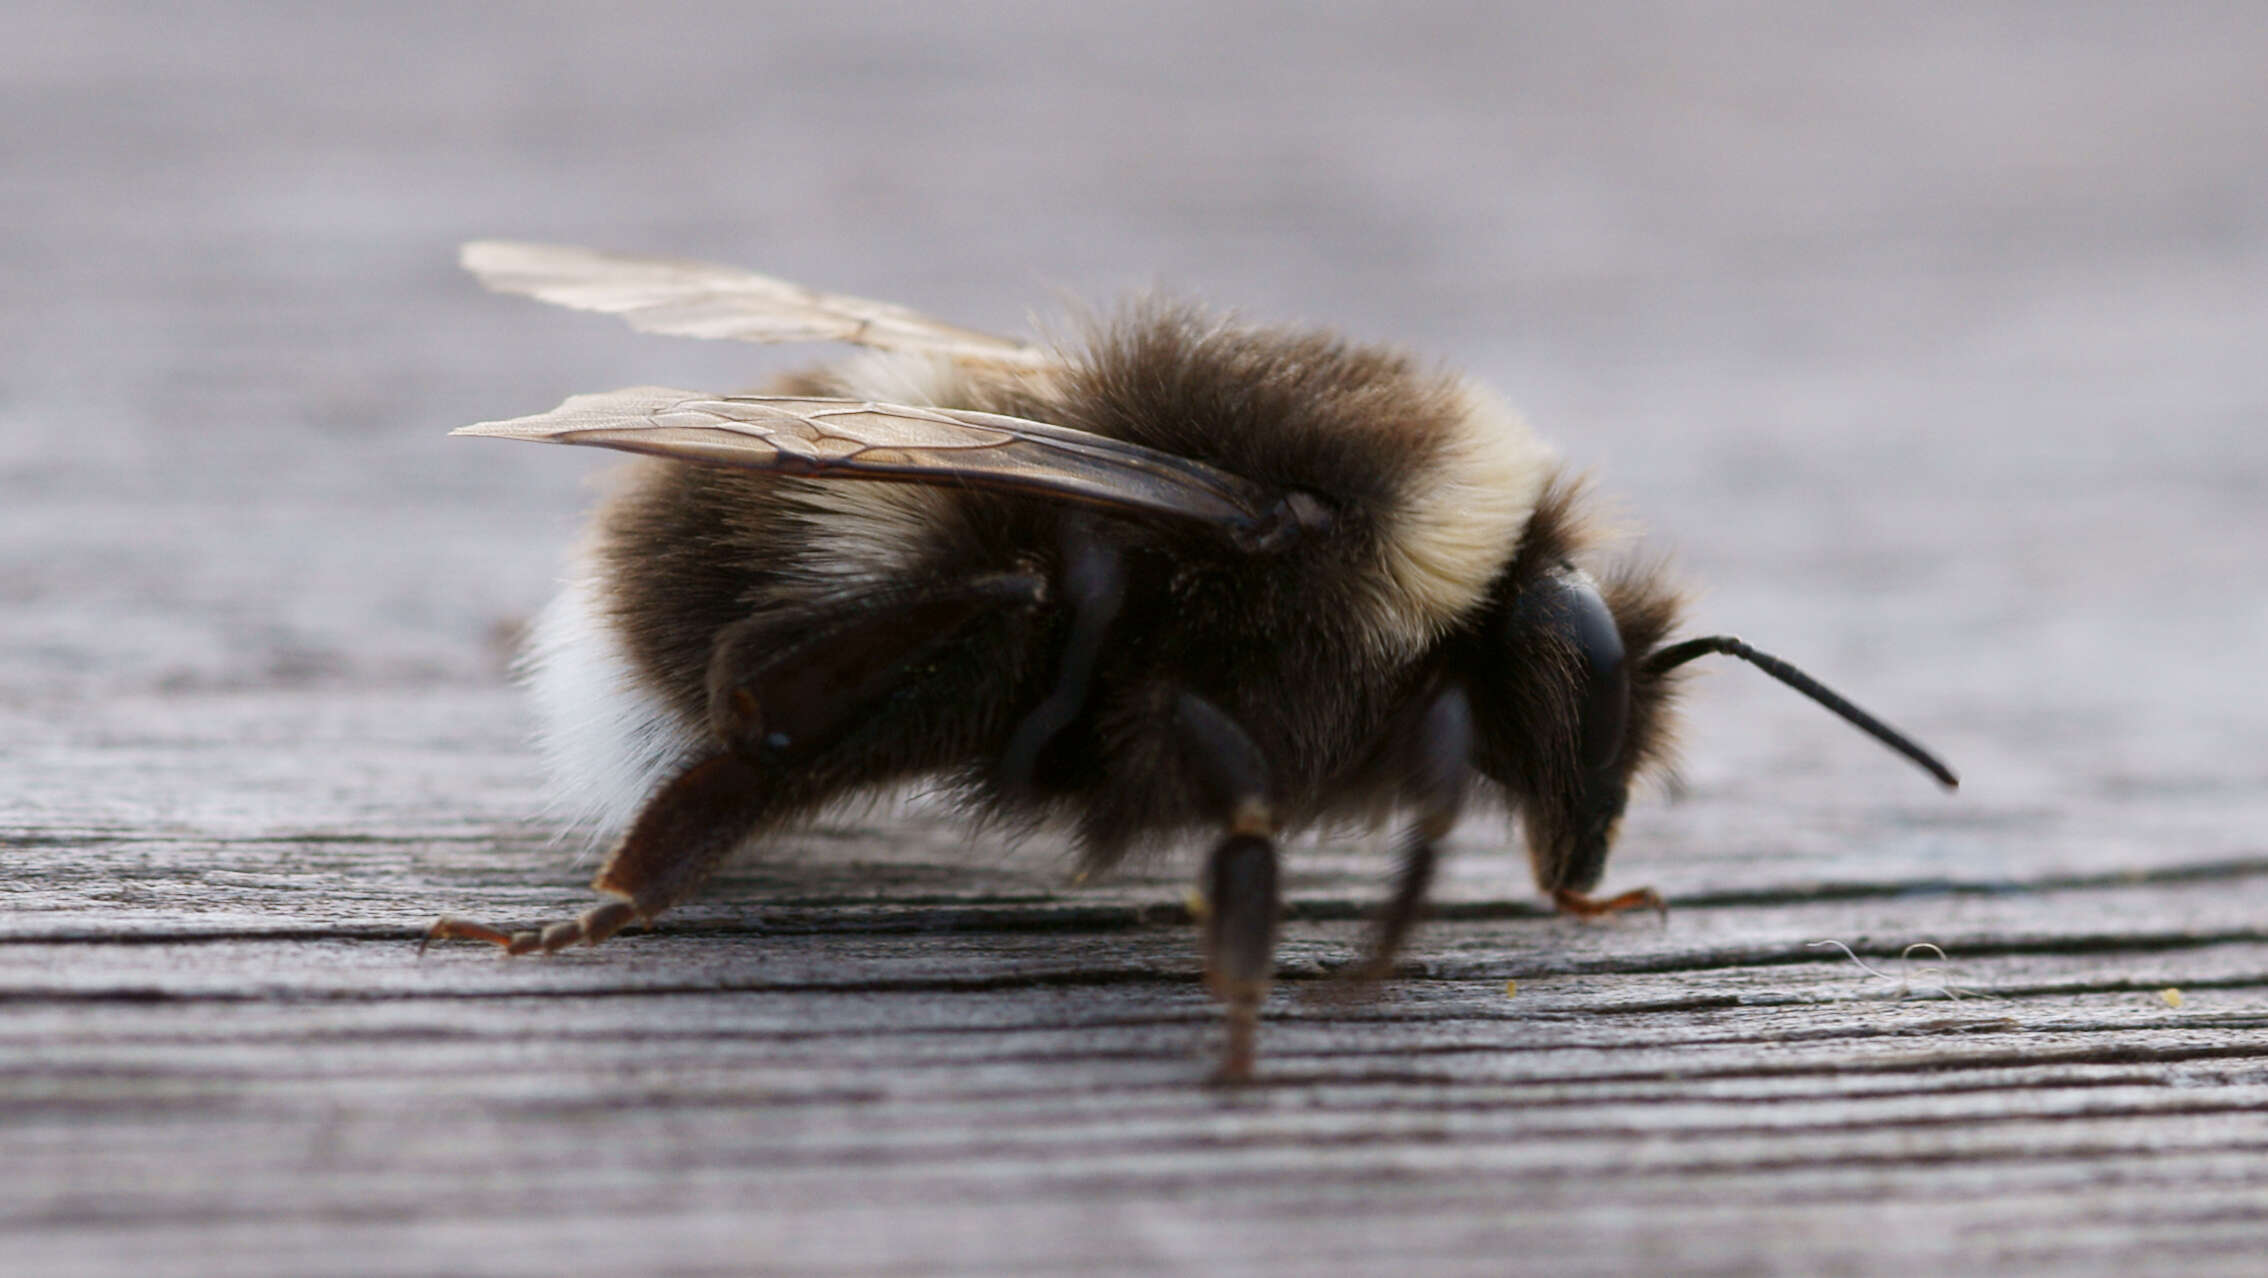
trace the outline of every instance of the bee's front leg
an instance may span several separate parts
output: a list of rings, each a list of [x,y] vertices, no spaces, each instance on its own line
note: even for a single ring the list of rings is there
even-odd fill
[[[1266,761],[1247,733],[1221,709],[1198,695],[1184,692],[1177,700],[1175,719],[1179,737],[1206,796],[1225,819],[1229,831],[1210,853],[1204,872],[1203,890],[1207,905],[1203,946],[1207,986],[1227,1005],[1227,1042],[1216,1081],[1235,1083],[1248,1081],[1253,1069],[1258,1012],[1271,984],[1282,908],[1275,837],[1278,829]]]
[[[1626,891],[1610,898],[1597,898],[1569,889],[1556,889],[1550,894],[1555,908],[1562,913],[1581,919],[1594,920],[1641,908],[1653,910],[1660,918],[1666,919],[1668,912],[1666,902],[1654,888],[1646,887]]]
[[[845,742],[889,694],[917,676],[926,661],[977,618],[1006,609],[1037,605],[1046,595],[1046,582],[1030,574],[1000,573],[883,594],[822,612],[781,610],[726,627],[714,638],[708,682],[709,722],[717,751],[690,764],[658,789],[610,852],[591,886],[611,898],[575,919],[515,932],[445,916],[430,927],[425,941],[459,939],[489,942],[513,955],[598,944],[634,920],[647,922],[694,890],[721,860],[762,825],[824,786],[781,784],[816,764],[849,771],[820,757]]]
[[[1422,910],[1436,870],[1439,844],[1453,827],[1461,809],[1469,780],[1473,742],[1472,712],[1465,690],[1453,684],[1432,698],[1418,722],[1416,737],[1404,747],[1409,779],[1406,797],[1414,802],[1418,817],[1407,837],[1393,894],[1376,918],[1368,956],[1348,976],[1360,987],[1386,978]]]

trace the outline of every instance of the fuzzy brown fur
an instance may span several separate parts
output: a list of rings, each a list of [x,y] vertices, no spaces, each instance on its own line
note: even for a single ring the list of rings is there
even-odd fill
[[[1393,806],[1407,779],[1400,747],[1421,697],[1451,681],[1474,689],[1478,774],[1527,816],[1542,887],[1566,886],[1568,807],[1581,801],[1585,780],[1568,772],[1577,671],[1548,635],[1503,636],[1492,629],[1506,604],[1551,569],[1595,556],[1579,486],[1554,481],[1521,536],[1502,545],[1486,589],[1421,651],[1382,659],[1375,641],[1381,610],[1400,606],[1374,565],[1413,498],[1444,479],[1441,461],[1467,423],[1457,379],[1423,369],[1399,352],[1351,344],[1323,332],[1236,327],[1187,306],[1156,306],[1119,317],[1045,381],[942,373],[940,405],[1029,416],[1205,461],[1268,486],[1315,495],[1330,509],[1330,527],[1283,554],[1256,557],[1187,529],[1108,519],[1090,522],[1124,556],[1125,601],[1084,707],[1043,756],[1035,786],[1011,790],[991,770],[1020,716],[1049,692],[1065,620],[1054,611],[990,618],[967,629],[871,723],[782,782],[767,827],[843,791],[929,772],[956,778],[977,811],[1013,823],[1068,817],[1095,864],[1210,829],[1170,722],[1174,696],[1189,690],[1212,700],[1245,728],[1268,761],[1276,801],[1289,824],[1366,819]],[[869,584],[814,590],[811,566],[828,555],[828,523],[794,516],[814,482],[673,462],[647,462],[599,518],[597,556],[618,626],[644,680],[690,722],[703,722],[711,646],[726,627],[770,616],[785,642],[883,604]],[[918,544],[903,547],[909,577],[940,579],[1025,570],[1056,576],[1066,508],[1045,501],[931,488]],[[1604,591],[1634,659],[1656,645],[1676,621],[1676,597],[1647,570],[1606,572]],[[1665,755],[1670,683],[1643,679],[1633,685],[1628,748],[1615,784]],[[863,388],[827,370],[790,378],[783,393],[857,395]]]

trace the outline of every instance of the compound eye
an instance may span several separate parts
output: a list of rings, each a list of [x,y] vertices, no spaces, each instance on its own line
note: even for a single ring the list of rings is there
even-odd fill
[[[1585,770],[1596,773],[1611,768],[1619,757],[1629,717],[1630,681],[1623,641],[1612,614],[1589,575],[1570,565],[1561,565],[1519,596],[1513,610],[1513,624],[1555,635],[1574,652],[1582,676],[1578,696],[1578,756]]]

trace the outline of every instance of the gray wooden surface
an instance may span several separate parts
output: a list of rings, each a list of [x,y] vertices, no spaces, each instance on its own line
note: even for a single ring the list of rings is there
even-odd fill
[[[1689,6],[845,6],[583,7],[17,6],[0,26],[0,865],[0,1269],[29,1274],[1167,1270],[1202,1272],[2256,1272],[2268,1237],[2268,602],[2268,21],[2249,5]],[[1012,330],[1029,309],[1153,282],[1440,352],[1503,387],[1703,586],[1697,618],[1797,657],[1945,750],[1968,781],[1954,800],[1761,677],[1725,669],[1694,698],[1684,795],[1633,814],[1609,885],[1657,884],[1675,912],[1587,927],[1541,913],[1501,823],[1469,822],[1409,975],[1368,1006],[1316,997],[1386,871],[1362,840],[1296,849],[1283,987],[1265,1028],[1267,1084],[1228,1096],[1200,1087],[1215,1016],[1196,986],[1180,862],[1074,889],[1044,843],[1013,850],[923,810],[847,815],[746,866],[656,934],[538,963],[410,943],[437,911],[531,920],[578,907],[587,868],[547,823],[499,645],[552,587],[596,458],[441,438],[446,427],[637,381],[734,387],[782,365],[779,353],[656,339],[476,291],[451,265],[456,241],[487,234],[709,256]],[[1843,940],[1887,977],[1808,942]],[[1954,960],[1898,964],[1922,940]]]

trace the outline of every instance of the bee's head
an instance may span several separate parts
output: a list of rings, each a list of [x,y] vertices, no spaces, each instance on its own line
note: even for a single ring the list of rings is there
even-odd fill
[[[1648,667],[1647,658],[1674,622],[1677,601],[1649,575],[1618,578],[1603,586],[1579,568],[1562,561],[1546,568],[1499,602],[1486,640],[1491,659],[1479,717],[1497,728],[1482,727],[1481,767],[1508,790],[1522,818],[1537,884],[1543,891],[1589,892],[1600,876],[1636,777],[1666,762],[1673,681]]]
[[[1601,876],[1635,777],[1666,766],[1679,666],[1711,653],[1739,657],[1805,694],[1925,769],[1949,789],[1958,784],[1953,772],[1925,749],[1795,668],[1728,635],[1663,643],[1677,621],[1678,602],[1656,572],[1632,569],[1601,582],[1562,560],[1532,572],[1492,610],[1476,724],[1480,729],[1479,767],[1508,791],[1522,818],[1537,884],[1545,892],[1589,893]]]

